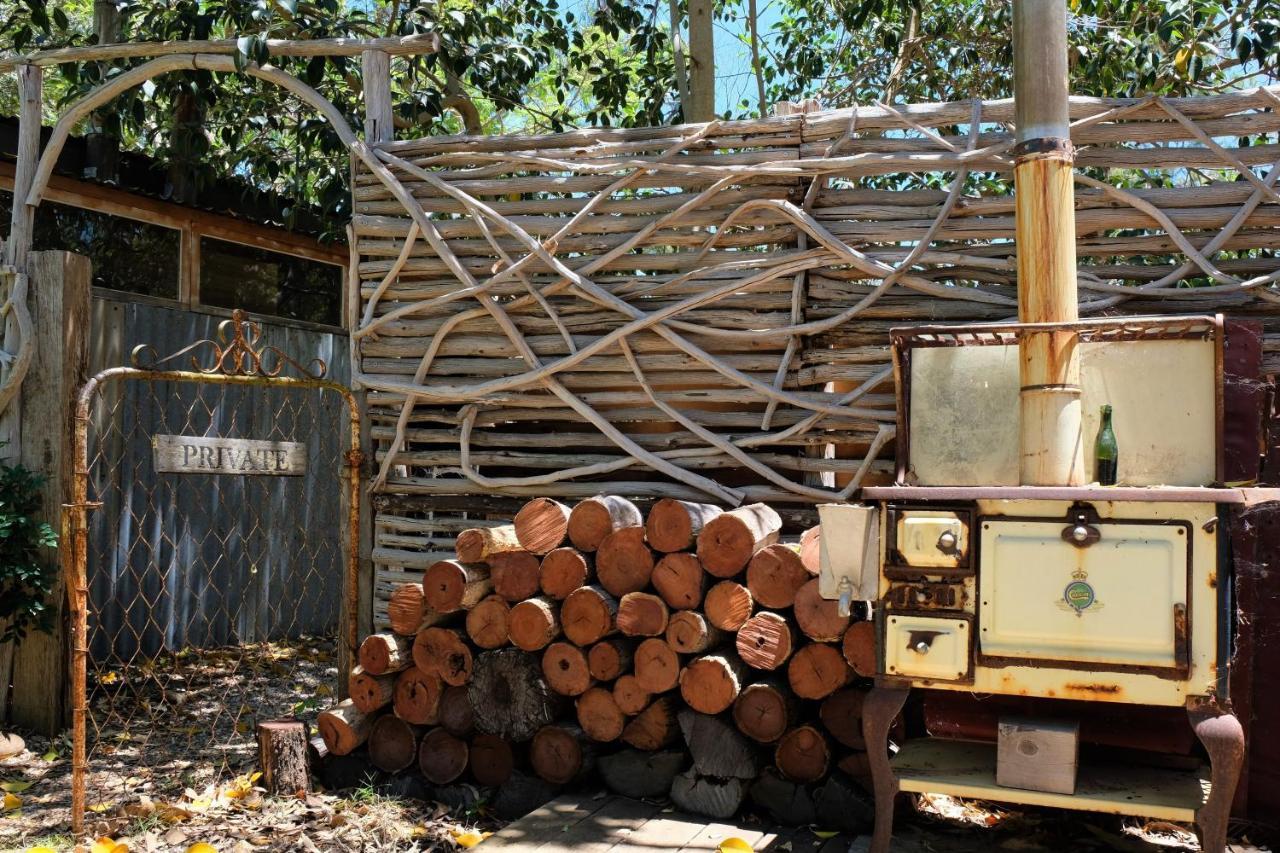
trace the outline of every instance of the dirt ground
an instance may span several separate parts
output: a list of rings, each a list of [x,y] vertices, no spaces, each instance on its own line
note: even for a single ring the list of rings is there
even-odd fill
[[[331,698],[337,673],[333,643],[312,639],[247,648],[184,653],[148,663],[147,669],[95,673],[89,729],[96,737],[87,785],[88,823],[92,838],[111,838],[119,846],[99,845],[92,853],[183,852],[203,841],[220,853],[259,851],[415,851],[460,849],[501,824],[486,812],[480,791],[477,806],[452,811],[441,803],[404,798],[373,788],[315,793],[303,799],[269,797],[257,785],[254,722],[291,713],[309,721]],[[915,813],[900,820],[894,849],[903,853],[990,853],[992,849],[1014,851],[1129,851],[1133,853],[1173,853],[1200,849],[1186,826],[1049,810],[1011,811],[996,806],[927,795],[917,800]],[[71,741],[68,733],[55,739],[27,736],[25,752],[0,760],[0,851],[69,850],[75,845],[69,831]],[[816,827],[824,853],[859,853],[868,839],[826,834]],[[1233,826],[1238,851],[1258,850],[1249,843],[1261,835],[1258,827]]]

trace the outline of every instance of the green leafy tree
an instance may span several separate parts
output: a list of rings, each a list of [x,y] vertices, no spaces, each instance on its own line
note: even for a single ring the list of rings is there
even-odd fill
[[[52,615],[47,605],[58,573],[57,563],[44,558],[42,551],[57,546],[56,536],[50,525],[38,519],[41,508],[40,488],[45,479],[20,465],[0,464],[0,627],[0,644],[21,640],[32,627],[47,631]]]

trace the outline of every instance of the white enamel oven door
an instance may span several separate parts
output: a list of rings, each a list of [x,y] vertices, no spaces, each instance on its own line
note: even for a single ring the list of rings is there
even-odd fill
[[[1094,522],[1099,538],[1087,547],[1078,547],[1063,539],[1066,520],[1017,519],[988,517],[980,520],[978,662],[994,665],[1024,663],[1120,671],[1185,672],[1188,666],[1190,529],[1186,523]]]

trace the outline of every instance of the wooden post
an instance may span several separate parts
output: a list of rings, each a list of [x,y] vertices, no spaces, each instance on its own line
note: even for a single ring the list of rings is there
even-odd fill
[[[394,127],[391,98],[390,81],[390,54],[380,50],[364,50],[362,56],[363,94],[365,106],[365,116],[364,127],[366,141],[370,143],[379,143],[392,140],[394,136]]]
[[[41,426],[39,430],[31,430],[20,448],[19,462],[48,477],[42,489],[42,517],[57,530],[63,504],[71,502],[74,469],[73,422],[75,392],[87,376],[91,265],[85,257],[59,251],[33,253],[29,260],[35,353],[25,384],[25,393],[11,405],[19,407],[20,420]],[[61,580],[57,581],[49,605],[54,612],[52,633],[30,632],[14,652],[9,709],[11,722],[52,736],[64,728],[67,711],[68,658],[66,624],[66,594]],[[58,555],[51,553],[45,558],[55,562]],[[59,548],[73,547],[67,540]]]
[[[1017,124],[1015,155],[1015,196],[1019,321],[1026,323],[1060,323],[1078,320],[1075,225],[1072,166],[1075,158],[1069,130],[1066,9],[1064,0],[1018,0],[1014,4],[1015,119]],[[1083,464],[1078,336],[1074,331],[1026,331],[1020,339],[1020,420],[1021,482],[1025,485],[1081,485],[1085,480]]]
[[[689,28],[689,50],[690,68],[689,81],[690,95],[688,103],[684,104],[684,117],[686,122],[706,122],[715,119],[715,78],[713,0],[691,0],[688,4]]]

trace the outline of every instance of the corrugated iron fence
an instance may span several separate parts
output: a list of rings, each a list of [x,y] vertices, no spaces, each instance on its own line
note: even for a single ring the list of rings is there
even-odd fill
[[[288,714],[332,688],[356,642],[356,529],[360,466],[358,408],[346,387],[326,379],[322,360],[300,365],[276,347],[261,345],[261,328],[238,314],[219,327],[219,340],[199,340],[162,359],[149,346],[134,349],[133,366],[105,369],[86,383],[78,401],[75,501],[68,509],[64,534],[73,588],[73,702],[75,750],[72,817],[78,832],[86,810],[143,787],[155,792],[219,784],[253,754],[254,721]]]

